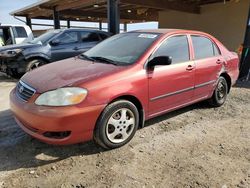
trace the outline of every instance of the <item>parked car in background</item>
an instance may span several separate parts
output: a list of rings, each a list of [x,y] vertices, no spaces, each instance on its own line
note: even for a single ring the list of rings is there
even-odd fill
[[[157,116],[200,101],[209,100],[211,105],[218,107],[224,104],[231,87],[236,82],[239,72],[239,60],[237,54],[229,51],[216,39],[210,35],[202,32],[182,30],[143,30],[116,35],[99,44],[82,55],[39,68],[24,75],[10,95],[10,101],[11,109],[15,115],[17,122],[24,131],[36,138],[49,144],[72,144],[87,141],[93,139],[104,148],[116,148],[122,146],[130,141],[139,127],[143,127],[144,121]]]
[[[4,72],[13,77],[17,77],[23,74],[40,66],[53,62],[72,57],[76,56],[88,50],[100,42],[111,36],[111,34],[107,32],[95,30],[79,29],[61,29],[59,30],[54,30],[50,31],[27,43],[23,44],[7,46],[0,49],[0,57],[1,61],[0,70]]]
[[[0,49],[1,51],[1,47],[4,46],[15,44],[19,44],[23,43],[28,42],[34,39],[32,31],[29,26],[25,25],[14,25],[0,24]]]

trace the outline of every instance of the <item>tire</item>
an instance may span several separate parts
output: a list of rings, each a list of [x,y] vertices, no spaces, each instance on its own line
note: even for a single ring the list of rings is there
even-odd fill
[[[212,97],[209,101],[209,104],[214,107],[218,107],[222,106],[225,102],[227,98],[228,92],[228,84],[225,78],[221,76],[218,81],[214,92]]]
[[[29,61],[26,67],[25,73],[26,72],[28,72],[33,70],[37,68],[46,64],[48,62],[43,61],[45,60],[40,59],[37,59]]]
[[[95,130],[94,131],[94,139],[97,144],[106,149],[113,149],[118,148],[128,143],[133,137],[138,128],[139,124],[139,114],[138,110],[134,104],[126,100],[120,100],[115,102],[114,102],[106,107],[98,119]]]

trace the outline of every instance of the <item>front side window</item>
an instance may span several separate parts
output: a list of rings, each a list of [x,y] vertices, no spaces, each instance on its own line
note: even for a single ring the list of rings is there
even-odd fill
[[[185,62],[190,60],[189,49],[188,41],[187,36],[183,35],[179,35],[181,36],[174,36],[168,39],[164,42],[162,44],[154,54],[153,56],[155,57],[162,56],[168,56],[172,58],[172,64],[180,63],[181,62]]]
[[[58,35],[63,31],[60,30],[51,30],[53,31],[49,31],[41,35],[30,42],[28,43],[41,44],[45,44],[50,41],[50,40]]]
[[[15,27],[13,28],[14,34],[14,36],[17,38],[24,38],[28,37],[26,31],[24,27],[21,27],[17,26],[19,27]]]
[[[209,39],[205,37],[199,36],[191,36],[193,44],[195,56],[195,59],[201,59],[208,58],[219,55],[220,53],[217,46]]]
[[[78,41],[78,36],[77,32],[65,32],[61,34],[57,39],[61,45],[62,44],[77,43]]]

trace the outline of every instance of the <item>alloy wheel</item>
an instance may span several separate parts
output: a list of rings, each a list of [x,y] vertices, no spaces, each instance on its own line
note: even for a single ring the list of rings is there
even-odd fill
[[[30,70],[33,70],[43,65],[42,64],[42,63],[38,61],[37,62],[33,64],[30,68]]]
[[[135,127],[136,119],[135,121],[135,116],[131,110],[127,108],[121,108],[113,113],[110,117],[107,124],[106,129],[106,135],[110,142],[117,144],[121,143],[127,140],[133,132],[133,131]]]
[[[227,88],[225,84],[228,84],[226,83],[222,80],[218,83],[217,90],[217,95],[219,100],[221,100],[225,97],[227,92]]]

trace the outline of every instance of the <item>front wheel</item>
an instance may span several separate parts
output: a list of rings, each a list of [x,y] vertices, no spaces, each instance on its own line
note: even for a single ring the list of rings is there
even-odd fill
[[[139,114],[137,109],[135,105],[132,103],[126,100],[120,100],[111,104],[106,107],[101,115],[98,120],[97,123],[94,134],[94,140],[101,146],[107,149],[112,149],[120,147],[128,143],[133,137],[134,136],[139,124]]]
[[[32,71],[33,70],[37,68],[46,64],[46,62],[40,59],[37,59],[29,61],[26,67],[26,72]]]
[[[213,107],[218,107],[222,106],[225,102],[227,98],[228,92],[228,85],[226,79],[224,77],[220,77],[219,79],[216,87],[212,97],[209,101],[210,105],[215,106]]]

